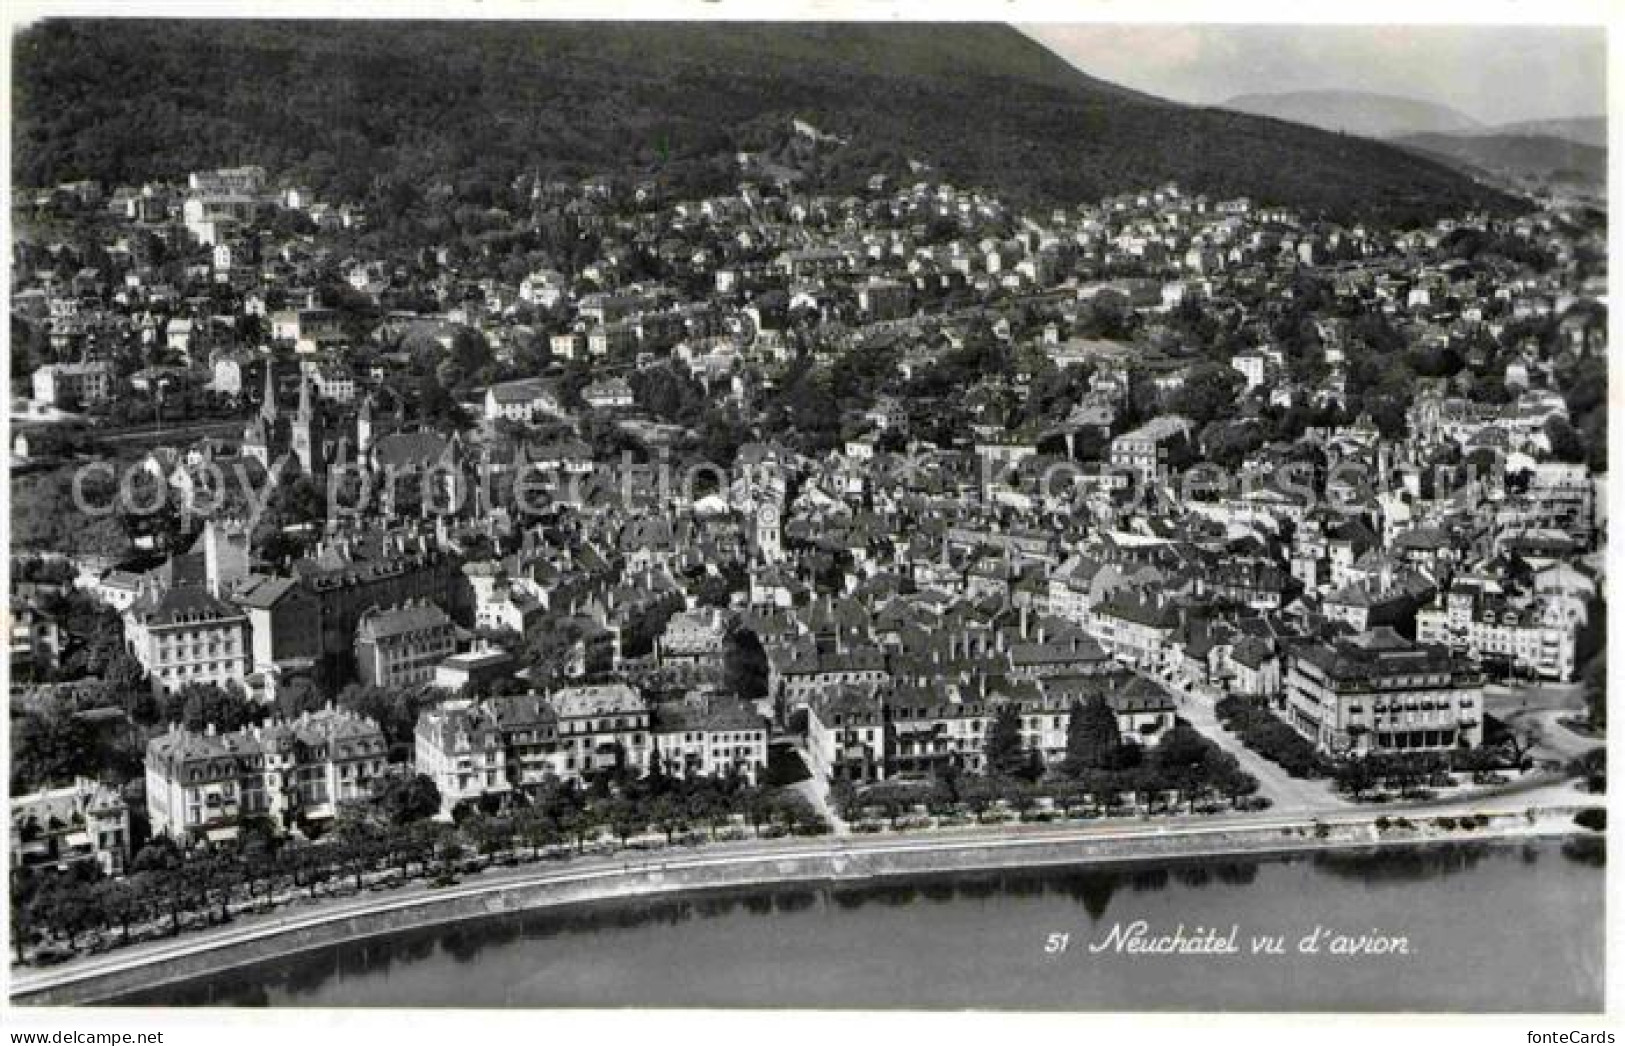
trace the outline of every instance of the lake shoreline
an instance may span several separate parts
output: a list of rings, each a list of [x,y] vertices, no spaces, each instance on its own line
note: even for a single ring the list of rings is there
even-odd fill
[[[786,845],[731,853],[706,851],[633,859],[609,859],[561,870],[554,866],[526,865],[517,873],[436,890],[415,883],[409,896],[373,893],[346,904],[335,899],[304,914],[284,912],[249,918],[196,934],[137,945],[45,970],[12,973],[11,1002],[24,1005],[116,1004],[121,998],[334,945],[496,915],[666,895],[755,889],[771,885],[821,884],[1067,866],[1085,867],[1244,857],[1270,858],[1302,853],[1367,850],[1455,842],[1504,843],[1577,834],[1570,808],[1544,810],[1532,821],[1525,813],[1495,815],[1488,827],[1449,831],[1420,818],[1412,830],[1378,830],[1375,816],[1252,824],[1148,827],[1141,823],[1108,832],[1061,829],[984,837],[932,838],[928,836],[852,837],[786,841]]]

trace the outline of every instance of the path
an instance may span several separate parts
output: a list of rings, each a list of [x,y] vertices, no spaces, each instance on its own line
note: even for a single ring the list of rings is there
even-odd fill
[[[1170,689],[1178,702],[1178,714],[1200,733],[1225,751],[1236,757],[1243,769],[1259,781],[1259,794],[1270,799],[1274,810],[1284,814],[1299,814],[1341,809],[1353,805],[1336,794],[1329,781],[1294,778],[1278,765],[1248,748],[1234,735],[1223,728],[1216,716],[1212,696],[1202,692],[1183,688],[1181,684],[1156,680]]]
[[[832,827],[833,834],[843,836],[850,834],[849,826],[840,817],[829,800],[830,785],[828,780],[811,773],[809,768],[809,777],[790,786],[791,790],[801,795],[809,801],[816,811],[822,815]],[[785,741],[792,749],[805,767],[811,768],[812,764],[803,739],[792,738]]]
[[[1565,764],[1593,749],[1604,746],[1605,739],[1585,737],[1566,728],[1558,720],[1568,718],[1584,718],[1583,712],[1561,709],[1531,709],[1510,714],[1506,720],[1509,727],[1517,727],[1529,721],[1538,724],[1542,737],[1531,752],[1536,759],[1555,759]]]

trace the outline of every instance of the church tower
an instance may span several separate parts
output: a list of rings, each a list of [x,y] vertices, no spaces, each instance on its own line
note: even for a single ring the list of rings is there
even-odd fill
[[[291,427],[291,449],[305,474],[313,476],[320,474],[325,464],[322,458],[323,436],[320,415],[312,400],[310,379],[307,375],[302,378],[298,411]]]
[[[767,501],[760,505],[756,515],[756,525],[755,532],[757,552],[761,559],[769,564],[781,561],[783,557],[781,523],[781,510],[776,501]]]

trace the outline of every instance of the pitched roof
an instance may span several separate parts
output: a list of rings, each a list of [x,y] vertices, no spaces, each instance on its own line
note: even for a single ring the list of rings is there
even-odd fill
[[[149,626],[238,619],[242,617],[238,608],[210,594],[205,588],[189,585],[179,585],[163,590],[149,590],[132,604],[128,612]]]
[[[373,640],[427,630],[451,627],[451,620],[439,606],[426,602],[410,602],[385,609],[373,608],[364,613],[357,626],[357,637],[359,641]]]

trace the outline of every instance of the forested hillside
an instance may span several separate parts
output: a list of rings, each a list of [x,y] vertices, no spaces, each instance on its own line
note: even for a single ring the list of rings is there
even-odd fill
[[[993,25],[730,25],[189,22],[51,21],[24,31],[15,41],[15,181],[27,186],[88,177],[114,183],[174,177],[190,168],[253,162],[324,193],[401,210],[442,182],[468,201],[498,203],[516,175],[575,176],[606,174],[655,179],[683,191],[725,186],[736,180],[735,153],[781,145],[795,116],[851,142],[819,159],[812,180],[837,189],[857,185],[878,169],[911,176],[907,160],[927,162],[955,183],[993,187],[1019,203],[1067,204],[1172,179],[1193,190],[1286,204],[1335,218],[1411,219],[1511,203],[1426,158],[1373,142],[1232,112],[1183,107],[1092,80],[1011,28]]]

